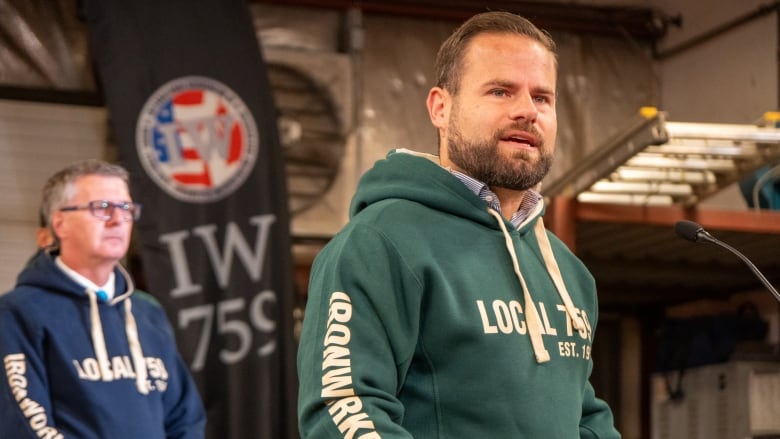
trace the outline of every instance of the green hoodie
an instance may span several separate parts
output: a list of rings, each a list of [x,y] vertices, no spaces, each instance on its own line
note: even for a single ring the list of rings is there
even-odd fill
[[[434,159],[406,151],[392,151],[362,177],[351,205],[349,224],[319,253],[313,264],[307,305],[298,354],[300,432],[303,438],[405,438],[534,439],[619,438],[609,407],[596,397],[588,379],[592,369],[590,354],[598,311],[594,279],[581,262],[555,237],[545,231],[541,222],[542,205],[516,230]],[[556,273],[562,273],[564,286],[556,289]]]

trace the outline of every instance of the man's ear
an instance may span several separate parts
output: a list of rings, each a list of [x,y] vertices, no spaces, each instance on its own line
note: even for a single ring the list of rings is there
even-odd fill
[[[449,118],[449,114],[451,106],[451,96],[446,90],[439,87],[433,87],[429,92],[426,103],[432,124],[439,130],[446,129]]]
[[[58,237],[62,236],[62,226],[64,218],[64,214],[59,211],[54,211],[51,215],[51,230],[54,234],[54,235]]]
[[[36,244],[38,248],[44,248],[49,246],[53,243],[54,239],[53,238],[52,233],[48,227],[39,227],[36,231]]]

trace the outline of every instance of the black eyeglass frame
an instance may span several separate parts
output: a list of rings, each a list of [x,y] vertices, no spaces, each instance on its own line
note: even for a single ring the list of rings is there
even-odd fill
[[[123,219],[136,221],[140,218],[142,205],[134,202],[114,202],[106,200],[93,200],[83,205],[65,206],[57,209],[63,212],[85,210],[89,210],[91,215],[103,221],[107,221],[114,215],[114,209],[120,209]],[[108,213],[102,214],[98,211],[104,211]]]

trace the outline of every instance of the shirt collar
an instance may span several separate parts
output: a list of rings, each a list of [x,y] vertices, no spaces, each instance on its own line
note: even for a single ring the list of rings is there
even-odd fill
[[[101,290],[106,293],[106,294],[109,299],[113,298],[115,291],[115,276],[112,270],[107,281],[102,287],[97,285],[68,266],[63,262],[59,256],[54,259],[56,264],[56,265],[72,279],[83,287],[91,289],[96,292]]]
[[[497,212],[502,213],[499,200],[495,193],[483,182],[461,172],[448,168],[446,169],[475,194]],[[511,217],[510,222],[517,228],[525,221],[537,206],[542,198],[541,194],[531,189],[529,189],[517,211]]]

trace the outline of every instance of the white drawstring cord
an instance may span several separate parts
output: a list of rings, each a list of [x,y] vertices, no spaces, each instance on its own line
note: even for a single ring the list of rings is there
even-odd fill
[[[131,301],[128,297],[125,301],[126,329],[126,333],[136,375],[136,387],[141,394],[149,394],[149,387],[147,381],[147,371],[145,359],[140,343],[136,323],[132,311]]]
[[[90,312],[91,332],[92,342],[99,368],[102,381],[113,381],[114,377],[111,369],[109,363],[107,350],[96,296],[96,292],[89,288],[86,289],[90,304]]]
[[[148,372],[145,359],[141,345],[136,321],[132,312],[131,293],[134,289],[131,278],[121,265],[116,266],[124,276],[128,284],[126,292],[120,297],[116,297],[111,301],[112,305],[118,300],[124,300],[125,318],[125,330],[136,376],[136,388],[142,394],[148,394],[150,390],[147,380]],[[114,381],[114,376],[110,366],[97,300],[97,293],[88,287],[86,290],[90,305],[91,337],[100,371],[101,379],[105,381]]]
[[[525,306],[526,319],[528,324],[528,330],[537,363],[542,363],[550,361],[550,354],[546,349],[542,337],[542,327],[541,320],[531,297],[528,288],[520,270],[518,260],[516,255],[511,237],[506,228],[503,217],[493,209],[489,208],[488,212],[497,219],[499,225],[504,235],[506,248],[510,254],[515,273],[521,285]]]
[[[547,235],[542,218],[540,217],[535,225],[534,230],[536,236],[539,243],[543,258],[549,272],[563,302],[568,315],[572,322],[573,327],[584,337],[587,333],[586,324],[576,311],[564,282],[558,265],[553,253],[552,248]]]

